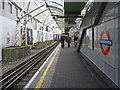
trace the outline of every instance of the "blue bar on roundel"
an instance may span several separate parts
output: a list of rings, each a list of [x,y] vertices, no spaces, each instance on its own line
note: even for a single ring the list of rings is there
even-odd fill
[[[112,40],[110,40],[100,39],[99,42],[100,44],[112,46]]]

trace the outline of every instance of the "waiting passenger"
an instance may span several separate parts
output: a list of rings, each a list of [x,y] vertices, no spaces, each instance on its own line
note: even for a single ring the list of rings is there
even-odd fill
[[[68,43],[68,47],[70,47],[71,40],[71,36],[70,38],[68,33],[68,36],[66,38],[66,42]]]
[[[64,35],[61,35],[60,41],[62,45],[62,49],[64,47],[64,43],[65,37]]]
[[[77,35],[74,35],[74,45],[76,48],[78,37]]]

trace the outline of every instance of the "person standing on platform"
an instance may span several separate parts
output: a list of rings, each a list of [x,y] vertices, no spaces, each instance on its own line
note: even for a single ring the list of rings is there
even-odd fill
[[[71,36],[70,38],[68,33],[68,36],[66,38],[66,42],[68,43],[68,47],[70,47],[71,40]]]
[[[78,35],[74,35],[74,45],[76,48],[78,37]]]
[[[65,38],[63,34],[62,34],[60,39],[61,45],[62,43],[62,49],[64,46],[64,42]]]

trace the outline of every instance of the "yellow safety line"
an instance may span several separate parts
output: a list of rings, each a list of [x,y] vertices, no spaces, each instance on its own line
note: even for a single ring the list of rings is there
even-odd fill
[[[88,45],[88,48],[92,49],[92,47]],[[97,50],[97,48],[93,48],[96,50]]]
[[[58,49],[56,51],[53,57],[47,67],[42,76],[35,87],[34,90],[36,90],[40,88],[46,75],[48,71],[51,66],[51,64],[52,64],[55,57],[61,46],[61,44]]]
[[[88,45],[88,48],[92,49],[92,47]]]

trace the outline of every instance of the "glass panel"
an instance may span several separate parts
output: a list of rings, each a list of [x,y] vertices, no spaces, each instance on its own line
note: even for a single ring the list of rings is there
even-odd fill
[[[5,2],[6,1],[2,0],[2,9],[5,9]]]
[[[9,11],[12,15],[12,4],[11,3],[7,3],[9,4]]]
[[[84,37],[82,45],[87,47],[91,49],[93,49],[92,44],[92,29],[88,29],[86,32],[85,36]]]
[[[18,9],[19,8],[15,7],[16,11],[16,16],[18,16]]]

